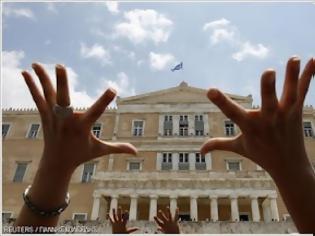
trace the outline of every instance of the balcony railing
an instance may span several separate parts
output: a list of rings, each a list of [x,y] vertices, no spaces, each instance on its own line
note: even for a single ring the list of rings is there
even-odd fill
[[[162,163],[161,165],[161,169],[164,170],[171,170],[172,168],[172,163]]]
[[[206,170],[206,163],[204,162],[200,163],[195,163],[195,169],[198,170]]]
[[[189,163],[179,163],[178,167],[180,167],[177,169],[182,170],[189,170]]]

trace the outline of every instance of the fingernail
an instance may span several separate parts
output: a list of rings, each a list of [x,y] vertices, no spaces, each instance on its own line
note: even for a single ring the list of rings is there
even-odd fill
[[[38,63],[32,63],[32,68],[35,69],[38,65]]]
[[[107,91],[109,94],[110,95],[116,96],[117,93],[115,89],[111,88],[108,88]]]
[[[217,89],[210,89],[208,93],[208,97],[211,99],[215,99],[219,97],[219,93]]]
[[[59,69],[64,69],[66,67],[61,64],[56,64],[56,68]]]

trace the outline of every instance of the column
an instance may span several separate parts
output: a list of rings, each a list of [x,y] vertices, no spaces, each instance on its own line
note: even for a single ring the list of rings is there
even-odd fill
[[[114,129],[113,134],[113,138],[111,139],[116,140],[117,140],[118,131],[119,123],[120,113],[117,112],[116,114],[115,121]]]
[[[115,209],[117,213],[118,203],[118,195],[113,195],[111,196],[110,209],[110,213],[109,211],[110,216],[114,216],[112,215],[113,209]]]
[[[175,136],[179,136],[179,115],[173,115],[173,135]]]
[[[108,170],[111,171],[113,170],[114,161],[114,158],[112,154],[109,155]]]
[[[158,196],[156,195],[150,195],[150,203],[149,218],[150,221],[154,221],[154,216],[158,215],[157,214],[157,202]]]
[[[159,136],[162,136],[160,137],[164,136],[164,116],[166,115],[160,114],[159,117],[159,130],[158,128],[159,132]]]
[[[204,134],[206,137],[208,133],[208,136],[210,132],[209,129],[209,125],[208,114],[206,113],[207,114],[203,114],[204,126]]]
[[[156,169],[157,171],[161,170],[162,157],[162,153],[157,153],[156,162]]]
[[[198,221],[198,211],[197,200],[197,196],[191,196],[190,201],[190,216],[193,222],[194,221]]]
[[[195,153],[189,153],[189,170],[195,170],[195,159],[196,161],[195,157]]]
[[[206,170],[211,170],[212,168],[212,160],[211,153],[207,153],[205,156],[206,168]]]
[[[175,195],[171,195],[170,198],[170,210],[173,218],[175,215],[175,214],[177,207],[177,196]]]
[[[218,221],[218,205],[217,196],[211,196],[209,197],[211,202],[210,204],[211,206],[211,220],[214,222]]]
[[[98,195],[94,195],[93,208],[92,206],[91,220],[95,220],[99,217],[100,203],[100,197],[102,196]]]
[[[236,195],[232,195],[230,196],[231,204],[231,220],[233,221],[237,221],[235,222],[239,221],[239,214],[238,203],[237,196]]]
[[[179,160],[179,154],[177,151],[176,153],[172,153],[172,161],[173,162],[172,165],[173,163],[172,167],[173,165],[173,170],[178,170]]]
[[[266,198],[262,203],[263,214],[264,222],[268,223],[272,221],[271,213],[270,202],[268,198]]]
[[[276,197],[275,195],[271,195],[273,196],[269,196],[270,203],[271,213],[272,221],[279,221],[279,216],[277,204]]]
[[[257,196],[250,196],[251,198],[251,202],[252,216],[253,222],[259,222],[260,220],[260,215],[258,201]]]
[[[130,207],[129,216],[129,220],[137,220],[137,209],[138,199],[138,195],[131,195],[130,198]]]

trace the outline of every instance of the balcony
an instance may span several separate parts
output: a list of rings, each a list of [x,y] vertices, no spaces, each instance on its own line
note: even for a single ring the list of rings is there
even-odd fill
[[[206,170],[206,163],[204,162],[200,163],[195,163],[195,169],[198,170]]]
[[[178,169],[181,170],[189,170],[189,163],[181,163],[181,161],[178,165]]]
[[[172,168],[172,163],[169,163],[165,162],[167,163],[162,163],[161,166],[161,170],[171,170]]]

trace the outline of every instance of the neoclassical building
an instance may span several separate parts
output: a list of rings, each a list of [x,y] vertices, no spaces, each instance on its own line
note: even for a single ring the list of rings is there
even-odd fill
[[[71,203],[60,218],[61,223],[67,220],[91,220],[106,221],[106,214],[118,206],[130,212],[129,220],[144,221],[152,221],[158,209],[165,209],[168,205],[173,213],[178,206],[182,221],[227,222],[261,222],[262,227],[269,222],[284,221],[290,217],[275,184],[266,171],[251,161],[234,153],[221,151],[214,151],[204,156],[198,152],[203,142],[212,137],[233,136],[240,132],[238,127],[221,112],[206,96],[206,90],[189,86],[184,81],[180,85],[163,90],[117,99],[117,108],[106,110],[93,127],[92,131],[99,139],[115,142],[130,142],[140,150],[138,156],[116,154],[98,158],[77,168],[72,178],[70,186]],[[40,159],[43,147],[43,137],[39,115],[36,110],[18,109],[5,109],[3,113],[2,135],[3,141],[3,220],[16,217],[23,203],[22,192],[32,181]],[[315,141],[314,137],[315,111],[312,107],[305,107],[303,121],[305,143],[309,157],[315,164]],[[245,108],[252,108],[252,96],[227,95]]]

